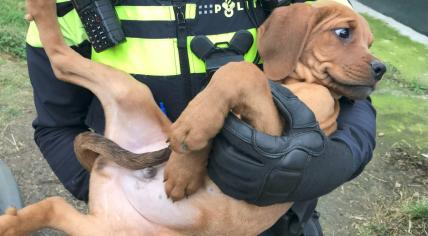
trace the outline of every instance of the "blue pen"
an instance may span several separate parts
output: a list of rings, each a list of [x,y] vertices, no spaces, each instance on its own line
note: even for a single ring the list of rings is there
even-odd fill
[[[165,106],[163,102],[161,102],[160,101],[159,106],[162,112],[166,115],[167,115],[167,111]]]

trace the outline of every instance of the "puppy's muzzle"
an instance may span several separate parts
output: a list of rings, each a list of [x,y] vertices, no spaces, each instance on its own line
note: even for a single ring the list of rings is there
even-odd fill
[[[386,66],[381,61],[377,60],[374,60],[370,62],[370,63],[374,77],[374,78],[376,81],[380,81],[382,78],[382,77],[386,71]]]

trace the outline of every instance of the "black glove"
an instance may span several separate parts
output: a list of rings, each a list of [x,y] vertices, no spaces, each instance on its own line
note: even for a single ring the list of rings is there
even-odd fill
[[[259,132],[232,114],[229,115],[221,132],[215,139],[208,167],[208,174],[224,193],[237,199],[244,200],[257,205],[267,205],[291,201],[301,201],[315,198],[330,191],[348,179],[352,173],[352,160],[345,163],[331,161],[328,157],[340,155],[352,156],[345,144],[329,140],[321,131],[312,112],[294,95],[287,89],[271,81],[273,98],[280,113],[289,124],[284,132],[286,136],[276,137]],[[344,176],[333,176],[331,181],[327,171],[333,168],[343,168]],[[320,169],[325,170],[322,172],[316,171]]]

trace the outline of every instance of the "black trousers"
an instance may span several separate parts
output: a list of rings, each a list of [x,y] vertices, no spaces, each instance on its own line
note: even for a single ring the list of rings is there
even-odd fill
[[[315,209],[317,205],[318,199],[315,199],[307,201],[299,202],[295,202],[289,211],[285,214],[269,229],[265,232],[259,236],[321,236],[323,235],[321,226],[319,222],[319,217],[320,215]]]
[[[322,229],[319,220],[319,212],[314,211],[312,215],[307,222],[303,224],[296,218],[287,214],[280,218],[275,224],[275,225],[265,232],[259,236],[323,236]]]

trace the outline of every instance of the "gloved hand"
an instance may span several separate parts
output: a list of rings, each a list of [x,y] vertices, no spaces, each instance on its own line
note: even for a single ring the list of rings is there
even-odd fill
[[[302,201],[315,198],[332,190],[350,178],[352,174],[352,154],[345,144],[331,140],[323,134],[312,112],[294,95],[287,89],[280,85],[271,82],[272,92],[274,100],[280,113],[289,125],[284,132],[285,136],[275,137],[259,132],[232,114],[229,115],[221,132],[215,139],[208,167],[208,174],[224,193],[237,199],[244,200],[257,205],[266,205],[291,201]],[[343,170],[333,176],[331,180],[328,172],[332,170]],[[338,157],[340,161],[331,160],[331,157]]]

